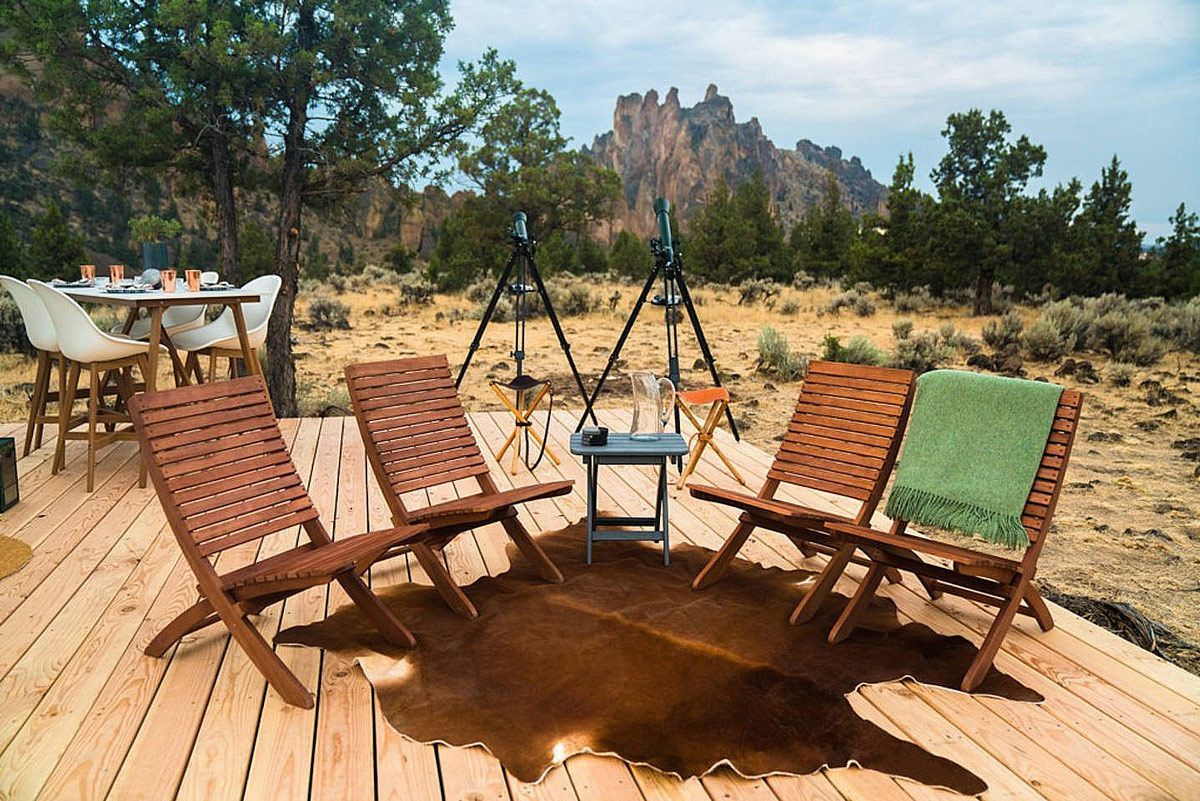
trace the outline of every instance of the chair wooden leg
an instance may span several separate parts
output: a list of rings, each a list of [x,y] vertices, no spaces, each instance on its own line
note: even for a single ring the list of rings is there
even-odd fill
[[[257,629],[239,613],[235,611],[224,613],[218,608],[218,613],[233,637],[279,695],[289,704],[310,710],[315,704],[315,698],[284,663]]]
[[[78,363],[71,362],[67,376],[60,391],[59,408],[59,431],[54,460],[52,467],[52,475],[56,474],[65,467],[65,449],[66,435],[69,429],[74,397],[77,390],[80,370]]]
[[[700,458],[707,443],[703,438],[700,438],[696,446],[693,450],[684,468],[681,472],[676,485],[677,490],[682,490],[687,480],[695,470],[697,468]]]
[[[739,522],[720,549],[716,552],[692,582],[693,589],[703,589],[710,586],[721,578],[740,549],[745,543],[755,527],[752,523]]]
[[[1000,608],[960,686],[964,692],[971,692],[980,684],[990,669],[1004,639],[1030,586],[1029,580],[1023,577],[1010,589],[1011,593]]]
[[[97,432],[96,430],[100,388],[100,376],[94,364],[89,370],[90,382],[88,404],[88,442],[86,488],[89,494],[94,490],[96,443]]]
[[[855,545],[845,543],[830,558],[825,567],[812,586],[798,604],[788,620],[793,626],[809,622],[817,613],[821,605],[833,589],[855,551]]]
[[[39,350],[37,354],[37,366],[23,448],[22,456],[29,456],[33,443],[35,429],[38,425],[37,421],[48,389],[49,375],[49,357],[45,351]]]
[[[555,583],[561,583],[564,579],[563,575],[546,553],[532,538],[524,526],[516,517],[501,520],[503,528],[525,558],[534,568],[541,578],[548,582]]]
[[[1024,596],[1025,601],[1029,608],[1033,613],[1035,619],[1043,632],[1050,631],[1054,626],[1053,618],[1049,609],[1042,597],[1031,581]]]
[[[217,381],[217,356],[215,352],[210,352],[208,362],[208,381]]]
[[[832,645],[842,641],[852,633],[863,613],[867,608],[885,574],[883,567],[876,563],[872,563],[853,596],[845,607],[829,633],[828,640]]]
[[[411,631],[398,620],[391,611],[384,605],[359,576],[352,573],[344,573],[336,577],[339,583],[357,607],[368,617],[378,630],[391,644],[404,648],[416,648],[416,640]]]
[[[139,479],[138,484],[139,488],[146,488],[148,479],[148,461],[145,455],[139,450]],[[149,377],[150,370],[148,354],[144,356],[140,355],[137,358],[137,363],[142,374],[144,384],[148,385],[150,380]]]
[[[212,624],[220,620],[208,599],[202,599],[175,618],[154,637],[143,651],[146,655],[160,659],[172,645],[188,634]]]
[[[411,551],[443,599],[452,610],[470,620],[478,617],[477,610],[469,599],[457,585],[436,553],[426,543],[416,543],[411,546]]]

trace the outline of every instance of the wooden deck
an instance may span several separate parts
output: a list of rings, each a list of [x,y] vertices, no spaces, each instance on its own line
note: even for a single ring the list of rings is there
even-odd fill
[[[159,627],[194,600],[193,586],[152,491],[136,488],[135,445],[126,442],[103,452],[94,495],[83,492],[83,444],[70,443],[68,471],[51,478],[49,445],[19,463],[23,502],[0,517],[0,533],[20,537],[35,548],[31,564],[0,582],[0,799],[354,799],[513,799],[635,801],[730,799],[753,801],[928,799],[950,795],[872,772],[842,768],[808,776],[748,781],[723,773],[685,783],[611,758],[580,756],[568,760],[537,787],[515,782],[485,750],[416,745],[392,731],[376,710],[371,687],[358,670],[312,649],[282,648],[283,656],[309,688],[320,688],[315,710],[286,707],[218,626],[192,636],[161,661],[142,656],[142,648]],[[1048,698],[1043,706],[980,698],[904,683],[863,687],[852,701],[861,714],[896,733],[960,762],[989,782],[988,799],[1200,799],[1200,680],[1056,607],[1057,629],[1040,635],[1030,620],[1019,619],[996,664]],[[357,430],[350,419],[284,421],[297,464],[334,535],[387,526],[386,507],[368,472]],[[930,605],[914,592],[909,581],[884,590],[906,617],[978,641],[989,619],[974,605],[951,597]],[[674,493],[673,537],[716,548],[733,523],[730,511]],[[460,582],[506,568],[501,531],[485,529],[454,542],[445,555]],[[337,586],[312,590],[268,611],[257,624],[269,638],[280,626],[316,620],[346,600]],[[602,507],[637,513],[653,494],[651,474],[630,468],[606,480]],[[578,493],[531,506],[528,521],[541,530],[555,529],[582,516],[585,501]],[[561,416],[552,435],[563,465],[542,464],[537,477],[583,479],[582,466],[567,455],[564,443],[574,418]],[[765,533],[743,552],[768,564],[793,564],[793,550]],[[760,482],[770,458],[754,446],[729,446],[751,484]],[[416,567],[399,560],[373,570],[373,585],[423,579]],[[481,441],[493,447],[501,440],[501,418],[478,413],[472,417]],[[698,478],[720,484],[732,483],[707,457]],[[296,541],[295,532],[266,539],[265,551],[279,550]],[[221,554],[223,570],[254,557],[244,550]],[[501,486],[530,479],[495,470]],[[620,425],[620,412],[605,412],[606,423]],[[847,593],[862,570],[853,570],[842,591]],[[17,425],[3,425],[0,434],[17,434]]]

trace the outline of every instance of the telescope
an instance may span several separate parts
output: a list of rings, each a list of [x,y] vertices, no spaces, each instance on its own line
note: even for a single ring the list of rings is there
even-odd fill
[[[524,212],[519,211],[513,214],[513,222],[509,232],[512,239],[518,242],[528,242],[528,237],[526,223],[528,218]]]
[[[656,218],[658,236],[650,240],[650,249],[654,257],[654,265],[628,317],[591,396],[587,398],[584,414],[579,420],[575,430],[580,431],[589,415],[595,420],[593,409],[607,379],[619,359],[621,351],[633,327],[640,310],[646,304],[663,309],[666,332],[667,358],[667,377],[677,390],[680,384],[679,347],[678,327],[682,317],[681,308],[689,320],[704,361],[714,385],[720,388],[721,382],[710,347],[705,336],[684,276],[682,253],[675,250],[670,223],[670,204],[664,197],[654,199],[652,207]],[[740,440],[740,433],[727,404],[725,414],[734,438]],[[662,293],[650,298],[653,285],[662,279]],[[677,405],[674,411],[676,432],[680,432],[680,412]],[[677,463],[682,470],[682,459],[678,459]]]
[[[658,241],[658,247],[668,262],[672,260],[673,256],[672,234],[671,234],[669,213],[670,207],[669,201],[661,197],[654,200],[653,207],[656,217],[659,234]]]

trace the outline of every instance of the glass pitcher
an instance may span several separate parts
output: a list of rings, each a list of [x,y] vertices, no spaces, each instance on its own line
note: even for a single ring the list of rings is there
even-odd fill
[[[637,440],[658,440],[663,433],[673,408],[675,400],[675,388],[667,378],[657,378],[652,372],[632,372],[630,376],[632,385],[633,401],[633,412],[631,430],[631,438]]]

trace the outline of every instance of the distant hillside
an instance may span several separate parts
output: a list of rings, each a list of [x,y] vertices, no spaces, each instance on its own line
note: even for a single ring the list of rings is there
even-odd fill
[[[741,124],[735,121],[731,99],[718,93],[716,85],[709,85],[704,99],[691,108],[681,108],[676,88],[671,88],[662,104],[653,88],[645,96],[635,93],[617,98],[612,130],[596,137],[590,151],[596,163],[614,169],[622,178],[625,202],[618,210],[614,230],[628,229],[645,236],[654,230],[650,204],[657,195],[670,199],[685,222],[701,204],[719,176],[723,176],[732,189],[759,170],[770,191],[781,219],[790,225],[823,197],[828,169],[833,169],[839,180],[845,205],[856,214],[883,209],[887,192],[855,156],[846,161],[837,147],[822,147],[802,138],[793,149],[778,148],[764,134],[756,116]]]
[[[192,263],[211,264],[216,258],[214,213],[204,196],[182,194],[168,183],[153,180],[118,190],[95,186],[81,186],[61,175],[60,164],[70,156],[70,148],[46,129],[41,110],[31,99],[25,87],[12,76],[0,75],[0,211],[7,215],[26,242],[48,200],[57,200],[67,213],[72,226],[83,235],[91,259],[103,265],[113,262],[137,263],[135,251],[129,241],[127,220],[135,214],[150,212],[179,218],[184,224],[183,242]],[[306,213],[303,252],[308,260],[326,260],[332,264],[377,261],[400,240],[409,250],[427,257],[434,247],[437,228],[458,201],[438,188],[427,188],[417,198],[380,180],[343,207]],[[273,238],[276,216],[271,196],[264,192],[241,197],[242,224],[257,225]]]

